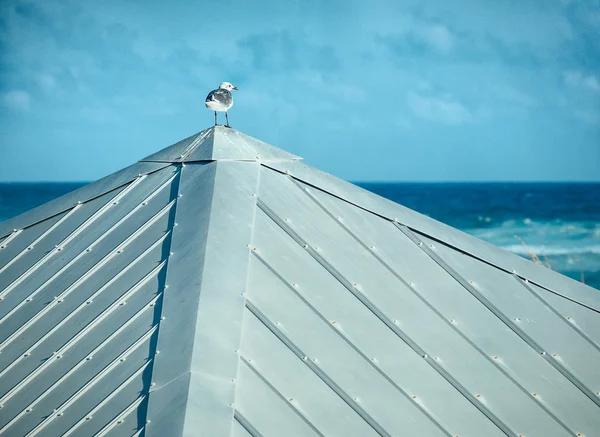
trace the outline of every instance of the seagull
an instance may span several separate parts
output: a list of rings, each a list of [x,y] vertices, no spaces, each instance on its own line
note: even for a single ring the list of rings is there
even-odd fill
[[[205,103],[206,107],[214,111],[215,115],[215,127],[217,124],[217,112],[226,112],[226,127],[230,127],[228,119],[228,110],[233,106],[233,98],[230,91],[239,89],[228,82],[222,82],[218,88],[210,92],[206,98]]]

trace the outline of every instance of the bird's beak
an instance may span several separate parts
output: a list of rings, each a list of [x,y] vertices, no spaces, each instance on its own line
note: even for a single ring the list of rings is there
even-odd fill
[[[234,86],[232,89],[235,90],[239,90],[239,88]]]

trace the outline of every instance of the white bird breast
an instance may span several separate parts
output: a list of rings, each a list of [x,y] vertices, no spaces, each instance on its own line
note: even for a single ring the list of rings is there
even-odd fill
[[[208,101],[205,103],[206,107],[214,111],[223,112],[227,111],[231,108],[232,104],[229,105],[225,105],[220,102],[216,101]]]

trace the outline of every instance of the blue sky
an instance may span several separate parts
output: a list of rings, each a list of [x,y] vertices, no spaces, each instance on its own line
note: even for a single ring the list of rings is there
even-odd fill
[[[426,2],[414,0],[358,1],[347,0],[243,1],[183,0],[178,2],[117,0],[92,1],[3,0],[0,5],[0,181],[93,180],[112,172],[212,124],[213,114],[204,107],[205,94],[226,79],[239,87],[229,119],[236,129],[305,157],[306,162],[345,179],[393,181],[584,180],[600,181],[600,0],[565,0],[523,1],[457,0]]]

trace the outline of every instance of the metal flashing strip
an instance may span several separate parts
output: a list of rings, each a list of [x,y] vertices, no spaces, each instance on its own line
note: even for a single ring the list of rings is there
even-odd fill
[[[325,437],[318,429],[315,425],[311,423],[309,419],[299,410],[297,408],[293,408],[290,402],[267,380],[265,376],[261,374],[259,370],[251,364],[245,357],[240,355],[240,359],[264,384],[280,399],[296,414],[320,437]]]
[[[261,162],[262,166],[280,174],[286,175],[305,185],[320,191],[362,210],[389,221],[399,223],[395,218],[381,213],[352,201],[348,197],[337,194],[311,182],[305,177],[300,177],[289,172],[289,170],[284,170],[276,167],[275,164],[269,164],[269,162]],[[431,234],[404,224],[408,228],[412,230],[418,234],[422,234],[451,248],[507,273],[513,273],[513,271],[498,264],[481,257],[474,253],[465,250],[453,244],[443,240]],[[559,292],[551,289],[544,285],[524,275],[518,274],[519,278],[526,279],[533,284],[548,291],[594,311],[600,312],[600,308],[596,308],[574,299]],[[369,193],[376,197],[381,197],[371,193]],[[401,205],[396,206],[401,207]]]
[[[419,355],[483,414],[503,432],[508,436],[514,436],[516,433],[512,431],[509,427],[471,393],[435,360],[430,357],[424,350],[405,333],[391,320],[386,316],[364,295],[345,278],[316,251],[311,247],[292,229],[265,204],[258,198],[258,207],[268,216],[295,241],[300,245],[367,308],[415,352]]]
[[[23,229],[15,229],[1,242],[0,246],[0,250],[3,249],[14,239],[22,232],[23,232]]]
[[[427,417],[438,429],[448,436],[452,437],[451,433],[443,427],[439,421],[429,412],[418,403],[402,388],[394,381],[361,350],[341,331],[333,326],[330,321],[323,316],[295,287],[286,280],[257,253],[253,252],[254,256],[276,277],[291,291],[309,308],[313,311],[317,317],[323,321],[326,326],[334,332],[347,344],[366,362],[373,368],[391,385],[399,392]]]
[[[248,300],[246,300],[246,308],[292,352],[308,367],[335,393],[382,437],[391,437],[391,435],[376,422],[363,408],[359,406],[357,401],[351,397],[338,385],[313,361],[307,356],[279,329],[257,308]]]
[[[457,325],[451,322],[410,284],[405,281],[395,270],[348,228],[344,223],[339,220],[316,198],[308,191],[303,189],[296,180],[290,177],[293,183],[298,189],[312,200],[336,223],[343,229],[373,257],[401,282],[421,301],[449,327],[459,335],[473,348],[478,352],[491,364],[495,367],[509,380],[525,394],[533,400],[553,419],[562,426],[561,427],[574,436],[577,435],[563,423],[549,407],[542,402],[513,377],[508,371],[489,355],[487,354],[459,329]],[[276,272],[256,253],[253,254],[274,274],[282,281],[302,300],[312,309],[312,306],[299,294],[298,290],[288,283]],[[444,431],[444,429],[431,417],[429,418]],[[343,337],[343,335],[338,329],[333,330]],[[323,320],[327,321],[314,309],[313,309]],[[428,416],[431,416],[423,409],[421,410]],[[524,285],[520,278],[514,277]],[[354,349],[355,347],[352,343],[348,342]],[[397,387],[404,395],[404,391]],[[395,386],[391,379],[389,382]],[[371,362],[366,356],[364,358]],[[384,221],[388,224],[388,219]],[[533,290],[530,291],[535,294]]]
[[[409,238],[461,285],[468,291],[509,328],[514,332],[527,344],[564,376],[593,402],[600,407],[600,399],[572,373],[551,356],[534,340],[514,323],[501,311],[462,277],[439,256],[425,244],[407,227],[397,223],[393,223],[397,228]]]
[[[234,419],[253,437],[263,437],[261,433],[237,410],[235,410],[234,413]]]

